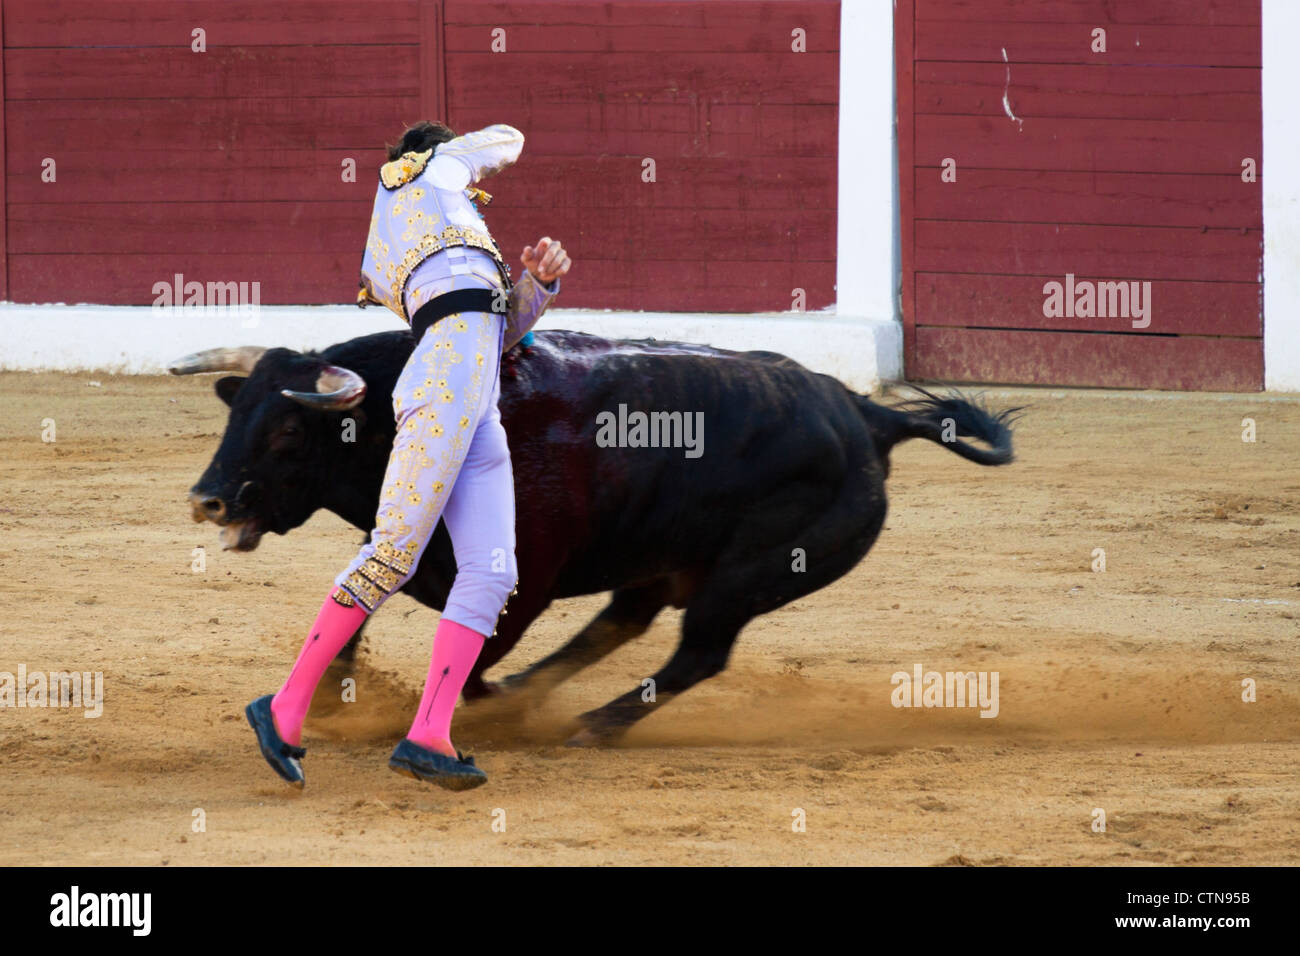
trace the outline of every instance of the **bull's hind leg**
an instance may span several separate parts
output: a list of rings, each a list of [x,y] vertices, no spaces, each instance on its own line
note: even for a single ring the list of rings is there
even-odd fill
[[[664,582],[650,585],[616,590],[609,604],[564,646],[522,671],[505,678],[503,685],[513,691],[524,691],[540,699],[564,681],[645,632],[668,599],[668,587]]]
[[[884,498],[869,484],[852,488],[805,533],[774,548],[754,548],[753,535],[741,534],[686,606],[680,643],[665,667],[652,676],[653,686],[642,686],[579,718],[584,728],[568,742],[577,746],[611,742],[635,723],[692,686],[719,673],[725,667],[737,635],[749,620],[826,586],[852,569],[875,541],[885,518]],[[803,550],[806,562],[801,571],[792,570],[791,559],[795,548]]]

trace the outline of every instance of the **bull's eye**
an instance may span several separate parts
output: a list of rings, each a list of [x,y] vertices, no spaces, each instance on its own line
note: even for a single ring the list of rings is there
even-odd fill
[[[270,441],[270,447],[273,452],[282,452],[291,451],[301,448],[304,442],[305,431],[299,424],[291,422],[282,425],[271,434]]]

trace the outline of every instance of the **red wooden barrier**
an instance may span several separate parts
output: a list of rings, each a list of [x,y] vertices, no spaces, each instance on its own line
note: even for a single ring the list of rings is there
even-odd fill
[[[1242,182],[1242,159],[1262,159],[1259,0],[1037,0],[899,0],[897,18],[905,367],[909,378],[1134,387],[1260,389],[1263,375],[1261,293],[1262,203],[1259,183]],[[1044,283],[1064,281],[1068,273],[1080,280],[1151,282],[1151,325],[1135,329],[1129,316],[1099,318],[1044,314]],[[1105,29],[1107,53],[1092,52],[1093,29]],[[955,161],[956,181],[941,180],[944,161]]]
[[[569,306],[707,311],[788,310],[793,288],[805,288],[809,309],[834,302],[838,51],[838,4],[835,0],[685,3],[658,0],[483,3],[460,0],[138,0],[6,0],[1,44],[4,169],[0,208],[10,244],[0,247],[11,300],[146,304],[154,285],[178,272],[201,281],[260,281],[262,303],[351,302],[382,145],[416,119],[446,117],[459,131],[504,121],[524,129],[528,143],[520,164],[489,184],[492,226],[510,258],[544,232],[563,237],[579,264],[564,298]],[[807,53],[790,51],[795,26],[807,32]],[[506,53],[491,52],[492,29],[505,30]],[[57,182],[41,182],[42,161],[57,162]],[[644,158],[656,160],[656,183],[641,181]],[[192,30],[204,29],[207,52],[191,51]],[[346,159],[356,162],[356,183],[340,175]]]

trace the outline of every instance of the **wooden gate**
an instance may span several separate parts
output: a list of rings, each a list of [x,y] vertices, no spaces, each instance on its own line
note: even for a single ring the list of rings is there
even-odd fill
[[[895,34],[897,72],[905,372],[918,380],[1215,390],[1259,390],[1263,387],[1261,27],[1258,0],[897,0]]]

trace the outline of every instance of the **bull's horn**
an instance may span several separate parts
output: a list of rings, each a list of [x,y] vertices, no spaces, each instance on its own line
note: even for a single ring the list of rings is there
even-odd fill
[[[366,383],[360,375],[348,369],[331,365],[324,368],[317,379],[315,392],[302,392],[286,389],[281,390],[282,395],[308,407],[326,410],[344,410],[352,408],[361,403],[366,393]]]
[[[168,369],[172,374],[181,375],[221,371],[237,371],[249,373],[257,362],[267,350],[265,347],[246,346],[235,348],[218,348],[205,350],[187,355],[168,364]]]

